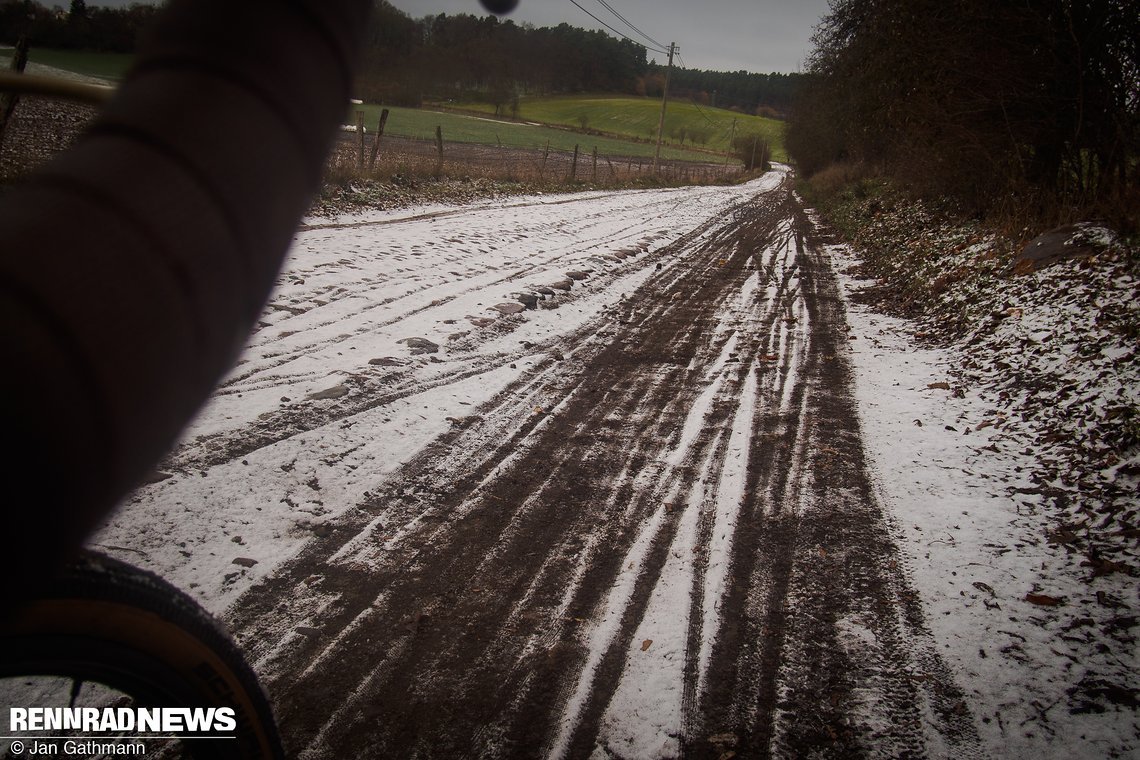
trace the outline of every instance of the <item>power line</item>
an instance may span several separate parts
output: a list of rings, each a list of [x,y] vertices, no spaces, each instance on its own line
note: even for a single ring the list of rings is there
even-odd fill
[[[715,128],[723,128],[723,126],[715,122],[703,111],[698,103],[694,100],[692,100],[692,104],[705,121],[711,126]],[[683,68],[687,69],[689,68],[683,57],[678,51],[677,56]]]
[[[575,0],[570,0],[570,2],[599,23],[622,38],[633,43],[662,54],[668,54],[667,51],[650,47],[629,37],[603,21],[586,9]]]
[[[715,122],[707,115],[705,113],[696,102],[694,98],[692,104],[705,121],[711,126],[720,129],[724,126]]]
[[[663,48],[668,47],[663,43],[659,42],[642,31],[620,13],[606,0],[597,0],[601,5],[612,13],[616,17],[623,22],[638,34],[659,48]]]

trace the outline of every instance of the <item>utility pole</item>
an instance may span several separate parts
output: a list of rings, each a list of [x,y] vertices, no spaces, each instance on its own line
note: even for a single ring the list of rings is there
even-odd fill
[[[661,110],[657,135],[657,141],[653,165],[653,173],[657,173],[658,166],[661,149],[662,138],[666,109],[668,89],[674,54],[679,50],[675,44],[671,42],[669,48],[668,64],[664,86]]]
[[[727,175],[727,169],[733,147],[737,122],[736,118],[733,119],[731,134],[725,160],[725,172]]]

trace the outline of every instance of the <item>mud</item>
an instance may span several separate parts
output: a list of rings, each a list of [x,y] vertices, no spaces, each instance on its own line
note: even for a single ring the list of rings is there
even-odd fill
[[[274,699],[289,756],[309,758],[379,757],[749,757],[978,756],[972,717],[926,629],[918,598],[907,582],[869,475],[852,395],[844,312],[827,252],[786,181],[651,255],[664,265],[617,310],[540,349],[566,359],[543,362],[432,445],[233,606],[232,625]],[[239,447],[202,454],[210,462],[243,456]],[[269,420],[263,439],[280,437]]]

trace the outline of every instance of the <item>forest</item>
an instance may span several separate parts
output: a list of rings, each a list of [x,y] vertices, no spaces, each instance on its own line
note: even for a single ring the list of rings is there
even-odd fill
[[[887,173],[925,195],[954,198],[967,211],[982,214],[1006,213],[1065,218],[1090,215],[1119,220],[1136,219],[1140,178],[1140,7],[1132,0],[837,0],[816,31],[813,52],[789,126],[788,147],[804,174],[813,175],[833,166],[860,166]]]
[[[490,17],[442,14],[417,20],[381,0],[373,15],[361,87],[365,99],[401,105],[417,105],[425,99],[469,98],[473,96],[502,104],[517,96],[588,92],[659,96],[664,86],[665,63],[649,61],[645,47],[598,31],[587,30],[564,23],[554,27],[538,27]],[[790,107],[798,75],[700,71],[674,68],[670,86],[671,95],[750,113],[771,109],[764,115],[782,114]]]
[[[415,19],[384,0],[377,0],[370,24],[358,92],[367,101],[392,105],[417,106],[426,100],[473,99],[506,105],[518,96],[589,92],[660,97],[665,78],[665,64],[648,60],[646,48],[599,31],[586,30],[564,23],[554,27],[536,27],[488,16],[442,14]],[[155,11],[154,6],[138,4],[126,9],[89,8],[83,0],[72,0],[67,11],[29,0],[0,0],[0,44],[14,44],[21,35],[27,35],[33,46],[132,53],[142,29]],[[670,88],[672,96],[751,113],[780,117],[789,110],[799,74],[700,71],[674,68]]]
[[[0,3],[0,44],[14,45],[22,36],[26,36],[34,47],[120,53],[134,52],[142,32],[157,10],[153,5],[135,4],[123,9],[114,8],[88,7],[85,0],[71,0],[68,11],[29,0],[6,0]]]

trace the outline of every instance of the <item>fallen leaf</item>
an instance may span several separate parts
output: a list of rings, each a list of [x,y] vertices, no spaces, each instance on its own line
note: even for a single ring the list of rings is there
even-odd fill
[[[1064,529],[1058,529],[1048,535],[1048,542],[1056,544],[1068,544],[1076,542],[1078,540],[1078,536],[1070,530]]]
[[[1093,573],[1092,578],[1095,578],[1116,573],[1122,573],[1128,575],[1132,575],[1132,568],[1128,565],[1122,562],[1111,561],[1095,557],[1091,557],[1087,560],[1080,563],[1082,567],[1089,567],[1093,569]]]
[[[1064,603],[1062,599],[1043,594],[1027,593],[1024,600],[1036,605],[1043,606],[1058,606]]]
[[[928,389],[950,390],[950,385],[946,382],[935,382],[927,385]]]
[[[641,651],[646,651],[650,648],[654,641],[650,639],[647,639],[642,642],[641,647]]]

